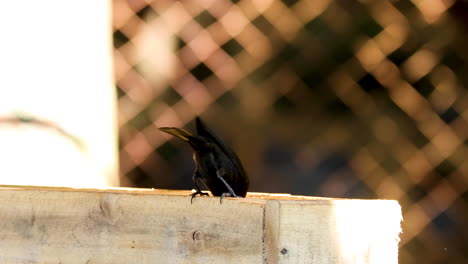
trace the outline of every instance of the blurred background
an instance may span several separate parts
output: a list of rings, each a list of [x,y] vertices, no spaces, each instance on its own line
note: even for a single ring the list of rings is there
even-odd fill
[[[251,179],[250,191],[288,193],[302,195],[353,198],[396,199],[401,204],[404,217],[400,246],[400,263],[466,263],[468,259],[468,147],[468,80],[467,1],[439,0],[389,1],[307,0],[202,0],[184,1],[156,0],[113,0],[113,19],[114,59],[119,111],[121,186],[191,189],[193,165],[191,150],[185,143],[160,132],[157,128],[161,126],[177,126],[191,130],[194,117],[199,116],[238,153]]]

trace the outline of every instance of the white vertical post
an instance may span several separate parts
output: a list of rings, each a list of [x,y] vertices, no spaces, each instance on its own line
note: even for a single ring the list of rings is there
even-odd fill
[[[116,141],[115,92],[112,76],[111,41],[111,1],[92,1],[49,0],[45,1],[27,0],[23,1],[1,1],[0,6],[0,184],[101,187],[118,185]]]

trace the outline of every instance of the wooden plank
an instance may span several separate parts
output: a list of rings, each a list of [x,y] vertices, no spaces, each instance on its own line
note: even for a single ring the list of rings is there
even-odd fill
[[[272,255],[268,256],[273,260],[268,263],[378,263],[383,264],[398,263],[398,236],[400,232],[401,211],[397,201],[381,200],[320,199],[311,201],[277,200],[268,200],[266,209],[270,231],[266,233],[273,237],[268,238],[274,245],[269,251]]]
[[[246,199],[226,198],[221,205],[218,197],[196,197],[191,205],[188,191],[178,191],[120,188],[106,189],[83,189],[22,186],[2,186],[0,192],[0,263],[211,263],[397,263],[397,241],[401,216],[399,205],[394,201],[368,200],[350,200],[292,196],[287,194],[275,195],[250,193]]]

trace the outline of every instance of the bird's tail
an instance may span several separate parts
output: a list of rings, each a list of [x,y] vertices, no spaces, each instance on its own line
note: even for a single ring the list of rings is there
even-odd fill
[[[185,141],[189,142],[194,136],[187,131],[185,130],[173,127],[160,127],[162,128],[158,128],[162,131],[177,137]]]

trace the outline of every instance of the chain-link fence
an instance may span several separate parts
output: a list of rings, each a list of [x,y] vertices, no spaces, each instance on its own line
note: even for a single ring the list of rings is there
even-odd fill
[[[193,164],[188,146],[158,131],[158,126],[191,126],[192,119],[198,114],[237,151],[251,177],[251,191],[279,192],[337,197],[397,199],[403,207],[404,220],[399,263],[465,263],[468,259],[468,212],[467,207],[468,191],[468,93],[468,69],[466,1],[363,1],[340,0],[229,1],[225,0],[182,1],[160,0],[156,1],[116,0],[114,4],[114,18],[115,72],[119,95],[120,154],[123,185],[162,188],[190,189]]]

